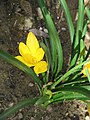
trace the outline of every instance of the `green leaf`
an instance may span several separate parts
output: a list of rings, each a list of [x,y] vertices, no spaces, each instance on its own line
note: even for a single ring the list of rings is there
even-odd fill
[[[90,22],[90,11],[88,7],[85,7],[85,9],[87,16]]]
[[[42,89],[42,82],[37,76],[34,71],[23,63],[18,60],[14,57],[8,53],[4,52],[5,51],[0,50],[0,58],[2,58],[11,64],[15,66],[26,73],[27,74],[32,78],[37,85],[38,85],[40,92],[41,90],[40,89]]]
[[[36,105],[43,105],[44,103],[45,102],[49,100],[49,97],[47,95],[43,95],[45,96],[40,97],[40,100],[39,98],[35,104]]]
[[[87,23],[88,22],[86,22],[83,29],[82,34],[82,39],[80,41],[80,62],[84,61],[85,55],[86,45],[85,47],[84,39],[86,35],[87,27],[88,26]]]
[[[87,97],[82,94],[74,92],[66,91],[63,91],[59,92],[54,95],[53,96],[52,100],[53,98],[53,102],[61,101],[59,102],[61,102],[65,100],[74,100],[72,99],[81,100],[88,100],[88,97]]]
[[[44,83],[46,84],[49,80],[49,74],[51,62],[51,56],[49,48],[49,45],[48,47],[42,42],[40,42],[41,47],[43,48],[45,52],[46,60],[48,63],[48,69],[46,75],[46,77],[44,74],[45,78]]]
[[[73,43],[74,37],[74,27],[70,13],[69,9],[67,5],[66,0],[60,0],[60,3],[63,8],[63,9],[65,13],[66,19],[68,24],[69,30],[70,31],[71,43]]]
[[[90,98],[90,90],[86,88],[83,88],[85,87],[78,85],[80,86],[70,86],[60,87],[56,87],[52,92],[56,91],[55,92],[63,91],[67,91],[76,92],[82,94],[88,98],[89,100]]]
[[[4,120],[8,117],[12,115],[12,114],[16,112],[20,109],[21,109],[29,105],[34,105],[35,103],[38,99],[39,98],[30,98],[32,99],[28,98],[30,99],[26,99],[13,106],[5,111],[1,114],[0,115],[0,120]]]
[[[86,77],[82,77],[82,79],[80,75],[79,78],[77,75],[77,78],[70,80],[69,80],[61,85],[64,85],[62,86],[75,85],[79,85],[84,84],[89,81],[87,79]]]
[[[78,71],[78,68],[79,70],[81,66],[90,61],[90,60],[86,60],[88,61],[85,61],[74,67],[65,73],[62,77],[52,84],[51,89],[52,87],[52,89],[56,87],[54,86],[57,86],[61,81],[65,81],[66,78],[69,77],[69,76],[77,71]]]
[[[90,89],[90,84],[88,85],[83,85],[83,87],[88,89],[89,91]]]
[[[47,107],[47,105],[57,102],[55,103],[59,102],[57,103],[62,102],[65,100],[68,100],[66,101],[71,100],[77,99],[75,100],[81,100],[86,101],[84,100],[89,100],[89,98],[82,94],[77,92],[71,91],[65,90],[67,91],[61,91],[61,90],[57,92],[53,92],[53,97],[45,103]],[[62,89],[63,89],[63,88],[62,87]]]
[[[42,13],[44,17],[45,22],[48,30],[50,43],[51,52],[50,50],[52,57],[52,61],[51,64],[52,62],[51,68],[52,66],[53,75],[56,74],[57,74],[62,70],[63,58],[62,48],[59,37],[54,24],[52,19],[46,7],[44,0],[38,0],[39,5],[41,9]]]
[[[78,18],[77,25],[76,34],[75,38],[73,42],[72,49],[72,54],[70,63],[70,67],[71,69],[74,65],[75,66],[76,63],[78,59],[80,52],[80,40],[82,39],[82,35],[84,20],[84,0],[79,0],[78,14]]]

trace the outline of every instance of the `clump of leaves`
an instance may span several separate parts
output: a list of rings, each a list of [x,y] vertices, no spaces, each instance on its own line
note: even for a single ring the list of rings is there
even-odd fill
[[[87,50],[84,43],[84,39],[86,34],[88,23],[90,20],[90,11],[88,7],[84,6],[84,2],[83,0],[79,0],[78,5],[78,17],[76,30],[75,31],[74,27],[70,13],[69,9],[65,0],[60,0],[60,3],[65,13],[66,18],[69,29],[71,42],[72,48],[70,62],[70,64],[66,72],[67,73],[62,74],[63,64],[63,51],[59,37],[56,29],[52,19],[48,11],[44,0],[38,0],[39,5],[43,15],[46,26],[48,30],[49,39],[44,39],[44,41],[39,43],[40,44],[41,50],[38,52],[35,47],[31,47],[33,43],[28,44],[27,46],[30,45],[29,48],[31,52],[27,54],[27,50],[23,51],[23,46],[20,52],[20,54],[26,57],[20,58],[22,57],[16,59],[16,58],[5,52],[1,50],[0,51],[0,57],[6,60],[13,65],[17,67],[23,71],[31,77],[37,85],[40,92],[40,96],[36,98],[30,98],[21,102],[7,110],[0,115],[0,119],[2,120],[6,118],[13,113],[22,108],[28,105],[32,104],[48,106],[49,104],[57,102],[61,102],[64,100],[72,100],[74,99],[86,101],[84,100],[90,100],[90,60],[87,60],[88,57],[90,53],[90,50]],[[41,64],[37,66],[36,66],[43,58],[45,52],[46,59],[45,64]],[[84,16],[84,15],[85,10],[88,19],[86,20]],[[37,74],[41,73],[42,77],[42,79],[41,80]],[[35,66],[39,70],[34,69],[34,70],[30,67]],[[29,55],[29,58],[26,56]],[[28,58],[28,59],[24,59],[27,58]]]

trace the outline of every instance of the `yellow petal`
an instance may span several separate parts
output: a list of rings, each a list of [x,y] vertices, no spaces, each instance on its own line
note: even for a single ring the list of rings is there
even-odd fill
[[[90,74],[90,62],[87,62],[84,66],[82,72],[86,77],[86,70],[85,69],[87,68]]]
[[[87,62],[84,66],[84,68],[90,68],[90,62]]]
[[[44,53],[44,50],[42,48],[38,48],[37,53],[36,51],[35,57],[37,61],[41,61],[43,59],[45,51]]]
[[[34,58],[30,52],[29,48],[22,42],[20,42],[19,47],[19,52],[26,62],[30,63],[31,64],[32,64],[37,62],[35,56]]]
[[[35,66],[32,64],[30,64],[26,62],[22,56],[16,56],[15,58],[22,62],[29,67]]]
[[[39,74],[47,71],[47,65],[48,65],[46,61],[41,61],[39,62],[35,65],[34,70],[36,74]]]
[[[33,33],[31,32],[29,32],[27,37],[26,44],[33,55],[34,55],[39,47],[39,44],[37,39]]]

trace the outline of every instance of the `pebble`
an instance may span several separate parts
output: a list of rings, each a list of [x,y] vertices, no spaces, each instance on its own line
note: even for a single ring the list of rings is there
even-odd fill
[[[40,19],[43,19],[43,17],[40,7],[37,8],[38,15]]]
[[[89,1],[90,0],[84,0],[84,4],[87,5]]]
[[[30,84],[27,86],[32,87],[35,85],[33,83],[28,83]]]
[[[90,117],[88,116],[86,116],[85,120],[90,120]]]
[[[45,31],[43,32],[48,33],[48,30],[46,29],[43,30]]]
[[[33,118],[32,116],[30,120],[35,120],[34,116]]]
[[[47,109],[48,112],[52,112],[52,107],[50,106],[48,106]]]
[[[25,18],[25,27],[24,25],[25,29],[26,30],[27,30],[31,28],[33,24],[30,18]]]
[[[24,24],[20,24],[19,27],[20,30],[30,30],[28,29],[32,28],[33,22],[32,24],[31,18],[25,17],[24,22]]]
[[[9,104],[9,107],[11,107],[15,104],[13,102]]]
[[[66,31],[66,28],[64,27],[61,28],[62,31]]]
[[[19,120],[23,118],[23,114],[21,112],[20,114],[19,112],[18,117]]]

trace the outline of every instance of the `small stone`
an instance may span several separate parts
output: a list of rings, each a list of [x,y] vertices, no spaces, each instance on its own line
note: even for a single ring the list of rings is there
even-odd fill
[[[32,87],[35,85],[33,83],[29,83],[29,86]]]
[[[86,115],[85,120],[90,120],[90,117],[88,115],[87,117]]]
[[[10,102],[9,107],[11,107],[15,104],[13,103],[11,103]]]
[[[44,29],[41,27],[38,29],[42,31]]]
[[[59,18],[61,17],[57,16],[57,20],[61,19]]]
[[[42,19],[43,19],[43,17],[40,7],[37,8],[39,18]]]
[[[87,5],[89,2],[89,0],[84,0],[84,4]]]
[[[34,116],[33,118],[32,116],[30,120],[35,120]]]
[[[50,106],[48,106],[47,109],[48,112],[52,112],[52,107]]]
[[[70,113],[66,112],[66,116],[70,115],[68,114]]]
[[[27,30],[31,28],[33,24],[30,18],[25,18],[25,26],[24,24],[25,30]]]
[[[45,31],[43,32],[48,33],[48,30],[46,29],[43,30]]]
[[[0,104],[0,108],[2,106],[1,102]]]
[[[33,22],[32,24],[31,18],[25,17],[24,19],[24,23],[19,25],[19,29],[22,30],[30,30],[28,29],[32,28]]]
[[[19,112],[18,117],[19,120],[23,118],[23,114],[21,112],[20,114]]]
[[[47,116],[46,115],[45,120],[49,120],[49,117]]]
[[[61,28],[62,31],[66,31],[66,28],[64,27]]]

